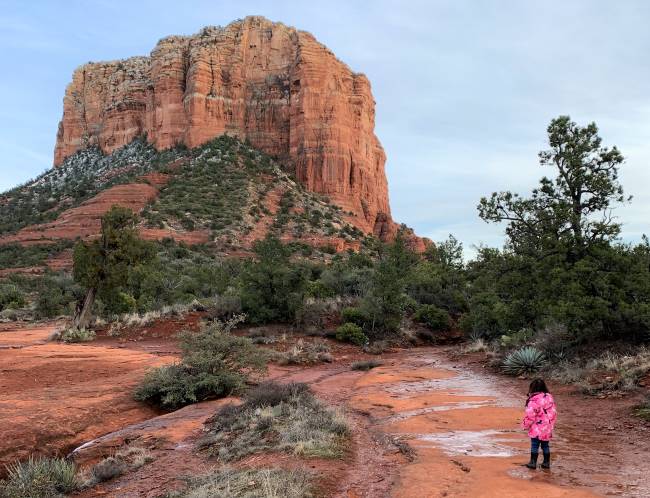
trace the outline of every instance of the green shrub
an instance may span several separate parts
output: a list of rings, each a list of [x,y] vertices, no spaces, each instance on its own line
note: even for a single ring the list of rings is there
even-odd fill
[[[448,312],[433,305],[421,305],[415,313],[415,319],[420,322],[426,324],[432,331],[439,331],[448,330],[451,324],[451,320]]]
[[[73,343],[90,342],[95,340],[96,336],[95,332],[91,330],[83,328],[79,329],[73,327],[66,330],[62,332],[61,337],[61,341],[67,343]]]
[[[16,309],[21,308],[25,306],[26,302],[25,298],[22,292],[14,285],[9,284],[0,286],[0,311],[7,309]]]
[[[650,396],[647,396],[645,400],[634,408],[633,414],[638,417],[650,422]]]
[[[16,463],[7,467],[7,476],[6,481],[0,481],[0,495],[4,498],[57,498],[74,491],[79,485],[76,474],[76,468],[73,462],[60,458],[38,458],[30,457],[27,461]]]
[[[265,240],[255,242],[254,248],[257,260],[247,262],[240,277],[242,308],[247,315],[250,322],[256,324],[275,322],[289,322],[294,319],[296,311],[303,301],[303,290],[307,281],[307,269],[290,261],[290,253],[287,247],[282,244],[280,240],[272,236],[268,236]]]
[[[193,372],[182,364],[173,364],[150,370],[137,388],[134,395],[135,399],[164,409],[173,410],[189,404],[195,403],[203,400],[225,396],[238,389],[243,385],[241,378],[229,372],[221,372],[214,374],[206,372]]]
[[[157,368],[149,371],[134,393],[135,399],[167,409],[174,409],[203,400],[225,396],[242,389],[251,375],[265,370],[268,354],[263,350],[255,346],[249,338],[234,336],[230,332],[234,326],[242,321],[244,317],[236,317],[228,322],[215,321],[212,326],[198,333],[185,333],[181,335],[181,343],[182,359],[180,363]]]
[[[458,320],[458,325],[460,329],[464,332],[464,334],[468,336],[474,333],[472,317],[470,313],[463,313]],[[477,334],[474,338],[479,338],[481,334]]]
[[[80,299],[83,294],[82,290],[73,280],[69,275],[64,274],[48,275],[34,281],[37,295],[35,306],[35,310],[37,318],[51,318],[62,315],[71,314],[74,310],[74,304]]]
[[[334,297],[334,293],[332,289],[328,287],[325,283],[319,280],[307,282],[306,288],[305,292],[306,296],[321,299],[330,297]]]
[[[342,321],[345,323],[352,323],[357,325],[360,327],[364,327],[367,322],[368,318],[362,309],[358,307],[347,307],[342,310],[341,315]]]
[[[134,297],[127,293],[120,291],[111,296],[111,298],[106,303],[106,311],[111,314],[116,315],[126,314],[135,312],[137,309],[137,302]]]
[[[507,355],[507,356],[503,363],[503,370],[507,373],[513,375],[522,375],[536,372],[544,366],[546,360],[544,354],[536,348],[529,346],[514,351]]]
[[[529,328],[523,328],[515,332],[511,332],[507,334],[501,336],[500,340],[501,346],[506,348],[511,347],[519,346],[526,343],[532,339],[534,335],[534,331]]]
[[[336,329],[336,339],[340,341],[347,342],[357,345],[362,346],[368,342],[368,338],[367,337],[359,326],[353,323],[348,322],[340,326]]]

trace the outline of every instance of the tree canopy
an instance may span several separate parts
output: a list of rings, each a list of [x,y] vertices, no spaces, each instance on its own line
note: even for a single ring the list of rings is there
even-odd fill
[[[75,322],[79,328],[87,325],[94,300],[97,295],[111,308],[117,312],[129,311],[130,302],[134,299],[122,292],[122,288],[127,284],[129,273],[134,267],[148,263],[155,257],[154,245],[139,238],[136,229],[138,218],[131,210],[118,206],[113,206],[103,217],[101,223],[101,234],[99,238],[88,242],[80,241],[75,245],[73,258],[74,262],[73,274],[75,281],[87,289],[83,307],[78,311]]]

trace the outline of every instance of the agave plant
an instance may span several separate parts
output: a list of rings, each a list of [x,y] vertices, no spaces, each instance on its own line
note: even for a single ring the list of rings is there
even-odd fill
[[[546,360],[544,353],[532,346],[527,346],[516,350],[508,354],[503,363],[503,370],[507,373],[513,375],[521,375],[535,372],[541,369]]]

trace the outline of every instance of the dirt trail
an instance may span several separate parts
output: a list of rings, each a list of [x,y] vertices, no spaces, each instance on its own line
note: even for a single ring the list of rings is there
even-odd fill
[[[351,371],[350,363],[366,357],[354,347],[331,342],[335,362],[311,367],[270,367],[269,377],[283,382],[306,381],[323,401],[346,412],[353,434],[350,450],[344,461],[300,460],[289,455],[254,455],[242,465],[305,466],[317,475],[323,496],[339,498],[527,497],[582,498],[597,496],[650,497],[644,444],[650,435],[650,427],[628,416],[633,400],[584,398],[570,394],[568,388],[551,386],[558,402],[560,416],[553,445],[553,471],[530,471],[521,466],[528,456],[528,440],[519,427],[526,382],[497,376],[471,365],[466,357],[451,362],[444,348],[411,349],[382,356],[383,365],[368,372]],[[0,327],[0,465],[32,453],[61,454],[87,442],[76,458],[83,467],[111,454],[123,444],[143,445],[154,454],[154,462],[111,481],[83,492],[81,496],[157,497],[167,490],[182,485],[182,476],[209,471],[217,463],[196,449],[196,442],[203,432],[203,422],[228,400],[201,403],[161,416],[131,398],[131,391],[148,367],[173,361],[177,347],[172,331],[181,325],[166,321],[166,328],[152,326],[119,340],[102,337],[90,344],[68,345],[45,342],[56,324],[27,328]]]
[[[629,444],[649,435],[646,427],[644,434],[630,430],[614,435],[603,434],[586,425],[578,414],[590,415],[592,424],[598,424],[598,400],[558,394],[560,418],[552,445],[553,466],[551,471],[531,471],[521,466],[528,456],[528,440],[518,427],[522,412],[522,394],[525,390],[525,383],[477,372],[466,366],[452,365],[438,349],[399,353],[384,365],[369,372],[356,382],[350,406],[367,414],[371,421],[371,425],[408,442],[415,452],[413,461],[399,468],[397,481],[390,494],[396,498],[455,497],[566,497],[577,498],[607,495],[637,497],[650,496],[650,484],[642,449]],[[611,411],[604,416],[612,417]]]

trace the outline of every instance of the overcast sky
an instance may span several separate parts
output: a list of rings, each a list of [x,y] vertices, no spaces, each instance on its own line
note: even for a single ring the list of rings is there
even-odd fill
[[[529,191],[544,172],[537,162],[537,152],[545,147],[545,129],[552,118],[565,113],[581,124],[596,121],[606,145],[617,144],[627,159],[620,176],[628,194],[635,196],[632,204],[616,211],[624,224],[624,240],[636,241],[650,229],[650,2],[642,0],[448,1],[282,1],[104,0],[88,1],[0,0],[0,44],[2,51],[0,86],[0,191],[29,179],[50,167],[64,91],[74,69],[81,63],[148,54],[159,38],[172,34],[193,34],[206,25],[223,25],[247,15],[261,15],[311,32],[354,70],[368,75],[377,104],[376,131],[385,148],[393,218],[414,227],[418,233],[439,241],[452,232],[468,246],[481,243],[494,245],[502,242],[503,226],[484,224],[475,214],[478,198],[495,190]]]

